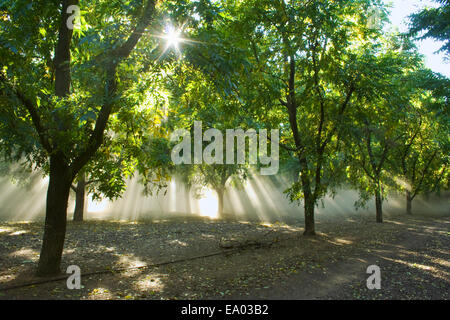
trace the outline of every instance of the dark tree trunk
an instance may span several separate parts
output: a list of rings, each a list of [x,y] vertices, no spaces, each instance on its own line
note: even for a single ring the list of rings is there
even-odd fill
[[[375,197],[376,213],[376,221],[377,223],[381,223],[383,222],[382,205],[382,198],[380,190],[378,188],[375,193]]]
[[[46,214],[43,241],[37,272],[38,276],[46,276],[58,274],[60,271],[60,264],[63,250],[66,228],[66,219],[67,207],[71,183],[71,176],[68,167],[60,157],[54,155],[50,157],[50,171],[49,184],[47,193]]]
[[[310,195],[306,197],[305,198],[304,203],[305,223],[305,228],[304,235],[315,235],[315,220],[314,215],[315,207],[314,202],[311,198],[312,196]]]
[[[412,215],[412,198],[411,193],[408,189],[408,191],[406,191],[406,212],[408,215]]]
[[[37,275],[42,276],[48,276],[60,273],[60,265],[65,237],[67,217],[67,207],[70,190],[73,177],[62,153],[58,151],[54,151],[50,158],[50,167],[49,184],[47,192],[46,213],[43,241],[37,271]],[[55,95],[62,98],[70,94],[71,77],[70,68],[71,57],[70,52],[70,47],[73,31],[67,28],[66,22],[69,17],[67,10],[68,6],[78,4],[78,0],[63,0],[62,4],[61,19],[59,29],[54,61],[55,69]],[[68,130],[67,125],[56,112],[54,120],[58,123],[59,130]],[[54,149],[58,150],[57,142]]]
[[[315,207],[315,201],[314,196],[311,191],[311,186],[307,169],[307,163],[305,158],[300,159],[300,163],[303,169],[301,171],[300,179],[301,179],[304,196],[304,209],[305,223],[305,227],[304,236],[310,236],[315,235],[315,219],[314,215]]]
[[[77,183],[76,190],[76,200],[73,221],[80,222],[82,222],[84,218],[85,198],[85,194],[86,184],[85,175],[83,174],[82,173]]]
[[[223,218],[223,210],[224,190],[217,190],[218,198],[218,214],[219,218]]]

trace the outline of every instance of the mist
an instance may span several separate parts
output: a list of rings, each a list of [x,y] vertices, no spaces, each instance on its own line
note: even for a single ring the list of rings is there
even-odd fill
[[[99,202],[93,201],[87,195],[85,211],[85,219],[136,221],[159,219],[169,219],[175,217],[208,217],[213,219],[217,218],[218,201],[215,192],[211,190],[205,190],[200,199],[183,184],[174,179],[169,183],[166,194],[162,191],[159,195],[147,196],[143,193],[143,189],[136,177],[127,181],[127,188],[122,197],[114,201],[105,199]],[[303,220],[303,208],[300,202],[291,203],[283,192],[289,185],[288,180],[280,175],[269,177],[255,174],[240,188],[228,187],[225,193],[224,204],[224,212],[227,217],[239,220],[269,222],[287,222]],[[26,185],[15,184],[5,177],[0,178],[0,221],[35,221],[44,219],[48,179],[37,173],[33,173]],[[344,218],[356,215],[374,215],[375,210],[374,201],[370,200],[366,208],[356,210],[354,204],[358,199],[358,194],[355,190],[341,189],[334,198],[328,196],[323,199],[316,208],[316,219],[320,221],[324,218]],[[449,204],[449,192],[441,196],[417,197],[413,202],[413,214],[422,215],[450,215]],[[401,194],[393,194],[383,202],[383,212],[386,216],[400,214],[405,214],[405,197]],[[75,202],[75,195],[71,193],[68,208],[68,219],[72,218]]]

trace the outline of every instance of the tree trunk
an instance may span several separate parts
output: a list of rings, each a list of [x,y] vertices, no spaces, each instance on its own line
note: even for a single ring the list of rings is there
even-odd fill
[[[43,242],[38,265],[37,276],[48,276],[60,273],[60,266],[64,243],[66,228],[66,219],[67,207],[71,183],[71,176],[68,167],[60,157],[54,155],[50,157],[50,171],[49,184],[47,193],[46,212],[45,224]]]
[[[305,197],[304,204],[305,224],[305,228],[304,235],[315,235],[315,220],[314,215],[315,207],[314,202],[311,198],[312,196],[310,195]]]
[[[412,215],[412,200],[411,193],[408,189],[406,192],[406,212],[408,215]]]
[[[314,196],[311,191],[311,186],[310,182],[307,167],[308,169],[306,158],[301,158],[300,163],[302,167],[301,172],[300,179],[302,183],[302,188],[304,196],[304,209],[305,223],[305,227],[304,236],[310,236],[315,235],[315,219],[314,215],[315,207],[315,203]]]
[[[49,184],[47,192],[46,213],[43,241],[38,265],[37,276],[48,276],[60,273],[60,265],[64,243],[66,228],[67,216],[67,208],[71,185],[73,178],[63,155],[58,149],[57,143],[55,140],[53,149],[49,158],[50,164]],[[73,31],[67,28],[66,22],[70,15],[66,9],[71,5],[77,5],[79,0],[63,0],[62,5],[61,17],[58,35],[58,39],[55,50],[54,67],[55,65],[55,95],[61,98],[66,97],[70,94],[71,76],[70,64],[71,60],[70,47]],[[57,112],[53,120],[57,123],[59,131],[65,131],[69,130],[69,126]]]
[[[224,190],[217,190],[218,198],[218,216],[219,218],[223,218],[223,206],[224,194]]]
[[[77,184],[76,191],[76,200],[73,221],[80,222],[82,222],[84,217],[85,200],[85,196],[86,182],[84,173],[80,173],[80,177]]]
[[[380,190],[378,188],[375,193],[375,197],[376,213],[376,221],[377,223],[381,223],[383,222],[382,207],[382,199]]]
[[[142,36],[153,17],[155,6],[155,1],[147,0],[144,11],[132,33],[124,43],[110,52],[110,57],[116,58],[106,66],[106,102],[101,108],[96,121],[95,128],[90,138],[86,150],[75,159],[69,167],[64,157],[58,150],[58,144],[55,140],[53,148],[46,149],[50,154],[50,176],[47,194],[46,213],[43,242],[38,267],[37,274],[41,276],[55,275],[59,273],[66,228],[68,199],[73,178],[83,167],[95,153],[102,144],[104,131],[113,107],[113,103],[117,88],[116,71],[118,64],[129,56]],[[62,0],[61,17],[54,61],[55,71],[55,95],[62,98],[70,95],[71,75],[70,67],[71,59],[70,49],[73,31],[67,28],[66,23],[71,14],[66,12],[69,5],[78,5],[78,0]],[[60,131],[66,131],[70,129],[70,122],[66,122],[56,113],[54,119]]]

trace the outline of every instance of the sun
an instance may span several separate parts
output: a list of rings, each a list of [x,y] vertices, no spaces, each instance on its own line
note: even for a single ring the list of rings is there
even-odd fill
[[[163,32],[158,34],[154,34],[155,37],[161,39],[165,41],[165,46],[157,60],[162,59],[171,48],[178,58],[182,58],[181,44],[200,44],[205,45],[206,43],[199,41],[186,38],[182,37],[182,35],[185,29],[184,28],[185,24],[181,25],[180,27],[176,26],[169,21],[165,26]]]
[[[179,45],[182,40],[181,35],[181,31],[170,25],[166,27],[166,29],[165,34],[163,38],[166,40],[167,44],[167,48],[172,47],[176,49],[178,49]]]

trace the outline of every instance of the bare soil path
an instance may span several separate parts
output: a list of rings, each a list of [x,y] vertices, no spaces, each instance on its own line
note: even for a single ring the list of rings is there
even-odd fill
[[[231,297],[237,299],[261,299],[280,300],[323,299],[448,299],[450,294],[450,225],[448,219],[429,221],[411,218],[401,220],[409,224],[400,229],[401,237],[393,243],[384,244],[372,250],[368,249],[354,253],[336,263],[326,264],[326,271],[316,270],[310,273],[303,273],[290,276],[269,288],[253,291],[248,295]],[[371,265],[376,265],[381,268],[381,290],[369,290],[366,283],[369,276],[366,268]]]

